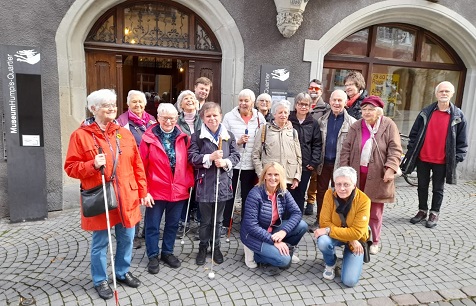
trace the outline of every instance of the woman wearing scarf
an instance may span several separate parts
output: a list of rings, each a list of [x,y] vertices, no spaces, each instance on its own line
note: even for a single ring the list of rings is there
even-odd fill
[[[370,210],[370,200],[367,195],[356,187],[357,179],[357,173],[352,167],[341,167],[334,171],[333,175],[333,179],[335,183],[335,189],[328,189],[324,197],[319,223],[321,227],[314,231],[314,235],[317,239],[317,247],[322,252],[325,265],[323,275],[324,279],[333,280],[335,276],[336,259],[336,247],[345,245],[342,262],[341,277],[343,284],[349,287],[353,287],[358,283],[362,271],[364,250],[360,242],[366,242],[369,237],[369,233],[368,229]]]
[[[350,71],[344,80],[345,91],[348,97],[346,105],[346,109],[349,115],[353,117],[358,120],[362,117],[361,107],[361,103],[366,96],[367,98],[367,92],[365,89],[366,84],[365,80],[363,76],[360,72],[356,71]]]
[[[193,165],[195,169],[196,191],[196,195],[195,199],[198,203],[201,214],[201,218],[199,232],[199,251],[196,258],[196,264],[201,265],[205,264],[208,247],[211,241],[215,242],[213,260],[217,264],[223,263],[224,259],[220,249],[220,230],[223,219],[223,214],[226,202],[233,198],[232,181],[233,169],[240,160],[240,155],[238,151],[234,135],[225,128],[221,123],[222,116],[221,107],[216,102],[205,102],[200,111],[200,116],[203,123],[200,129],[196,131],[192,135],[190,147],[188,153],[188,159]],[[215,237],[212,238],[214,231],[215,226]]]
[[[145,109],[147,102],[146,96],[143,92],[135,90],[129,90],[127,98],[128,111],[120,115],[117,119],[119,125],[131,131],[138,148],[139,147],[142,137],[147,128],[151,125],[157,123],[153,116],[146,112]],[[134,244],[134,248],[136,249],[141,247],[141,243],[139,237],[140,222],[138,222],[135,227]]]
[[[360,190],[364,191],[371,200],[370,220],[369,224],[372,231],[373,243],[370,249],[370,254],[377,254],[379,250],[379,245],[382,223],[384,203],[393,203],[395,200],[395,191],[394,176],[399,166],[402,153],[402,150],[398,128],[394,122],[389,118],[383,116],[383,110],[384,104],[380,97],[374,96],[369,96],[362,101],[361,106],[363,118],[355,122],[350,129],[341,150],[340,166],[350,166],[358,171],[358,177],[357,186]]]

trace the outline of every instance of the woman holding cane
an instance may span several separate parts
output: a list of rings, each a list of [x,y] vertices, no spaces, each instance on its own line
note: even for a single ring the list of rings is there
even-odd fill
[[[107,89],[101,89],[90,94],[87,98],[88,108],[92,113],[93,117],[86,119],[77,130],[72,133],[65,162],[64,169],[69,176],[80,180],[83,189],[90,189],[101,184],[101,175],[100,168],[104,166],[106,181],[111,181],[113,170],[114,160],[117,159],[117,166],[113,183],[119,208],[109,211],[110,226],[114,227],[117,244],[116,248],[114,277],[120,282],[130,287],[136,288],[141,284],[140,280],[133,276],[129,270],[132,256],[132,250],[135,226],[141,217],[139,205],[150,205],[151,196],[147,194],[146,178],[142,162],[133,136],[129,131],[121,127],[115,120],[117,114],[116,95],[114,91]],[[109,243],[106,213],[91,217],[81,217],[81,227],[85,230],[92,231],[91,252],[91,272],[94,286],[100,297],[104,299],[109,299],[113,297],[113,292],[108,283],[107,262],[107,248]],[[105,153],[99,153],[100,148]]]
[[[232,179],[232,169],[239,161],[240,157],[236,147],[235,137],[222,126],[221,121],[221,108],[217,103],[211,102],[205,102],[200,111],[200,116],[203,123],[200,130],[195,131],[192,135],[191,144],[189,149],[188,158],[195,168],[196,190],[196,200],[199,204],[199,208],[201,212],[201,220],[199,232],[200,243],[199,244],[199,252],[196,259],[196,265],[204,265],[206,258],[207,251],[211,238],[214,248],[213,261],[218,264],[223,263],[223,256],[220,250],[220,231],[226,201],[233,197],[231,177]],[[217,234],[212,238],[213,233]]]

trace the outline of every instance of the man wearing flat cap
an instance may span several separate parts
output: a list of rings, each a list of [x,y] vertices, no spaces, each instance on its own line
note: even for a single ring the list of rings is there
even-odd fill
[[[467,124],[463,112],[450,101],[455,91],[454,85],[449,82],[445,81],[438,84],[435,89],[437,101],[426,107],[419,113],[410,132],[406,155],[401,167],[403,173],[409,174],[417,167],[419,211],[410,221],[413,225],[425,221],[426,228],[432,228],[436,226],[439,218],[440,209],[443,201],[444,183],[456,184],[456,165],[464,160],[468,147],[466,129]],[[428,215],[428,201],[430,177],[432,181],[432,192],[431,207]]]

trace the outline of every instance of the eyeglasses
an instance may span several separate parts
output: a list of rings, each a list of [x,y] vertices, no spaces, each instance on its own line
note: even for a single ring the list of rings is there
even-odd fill
[[[311,92],[312,90],[316,91],[320,90],[320,87],[309,86],[308,90],[309,89]]]
[[[159,116],[159,118],[165,122],[170,121],[170,122],[174,122],[178,119],[175,117],[171,117]]]
[[[102,104],[101,103],[100,108],[108,109],[113,108],[117,108],[117,105],[114,103],[105,103],[107,104]]]
[[[297,103],[297,106],[301,108],[308,108],[310,105],[311,104],[303,103]]]
[[[337,183],[336,182],[335,187],[340,188],[344,187],[346,189],[352,187],[352,184],[346,183]]]
[[[356,84],[354,83],[348,83],[344,85],[345,87],[356,86]]]

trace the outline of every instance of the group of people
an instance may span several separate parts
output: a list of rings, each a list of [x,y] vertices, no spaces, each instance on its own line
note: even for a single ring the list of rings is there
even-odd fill
[[[159,104],[156,119],[145,112],[146,98],[140,91],[131,91],[127,97],[128,111],[117,118],[116,94],[111,90],[103,89],[91,93],[86,100],[93,117],[86,119],[71,136],[64,169],[69,176],[80,179],[83,190],[101,184],[101,167],[105,170],[106,181],[113,181],[119,206],[109,212],[110,225],[115,228],[117,245],[114,272],[118,281],[137,288],[141,282],[129,271],[134,237],[141,219],[140,206],[145,206],[144,229],[149,274],[159,273],[159,260],[173,268],[180,267],[180,261],[173,253],[174,242],[180,225],[191,206],[196,208],[199,221],[197,265],[204,265],[210,246],[214,263],[223,263],[224,258],[220,248],[220,236],[225,228],[231,229],[236,192],[239,187],[242,206],[240,236],[244,249],[246,266],[253,268],[260,267],[266,275],[275,275],[300,259],[296,255],[299,242],[308,230],[312,232],[325,263],[323,278],[334,279],[337,246],[344,246],[341,279],[346,286],[356,286],[363,268],[364,244],[371,238],[370,254],[379,253],[384,205],[395,201],[395,178],[403,152],[397,125],[383,113],[384,103],[378,96],[366,96],[364,77],[358,72],[351,72],[345,79],[345,90],[333,90],[328,103],[322,100],[322,83],[315,79],[310,81],[308,90],[295,96],[293,111],[288,100],[272,102],[269,94],[260,94],[256,100],[254,92],[246,88],[238,94],[238,105],[223,116],[219,104],[206,101],[212,85],[208,78],[198,78],[193,92],[185,89],[178,98],[176,106],[168,103]],[[450,82],[442,82],[436,86],[435,93],[438,101],[423,110],[414,124],[402,170],[408,174],[417,167],[419,182],[419,213],[410,221],[417,224],[428,216],[428,190],[431,170],[433,174],[433,200],[426,226],[430,228],[436,225],[443,196],[444,179],[454,184],[456,163],[464,159],[467,147],[465,131],[466,122],[460,109],[449,101],[455,90]],[[106,271],[106,257],[108,242],[105,214],[92,217],[81,217],[83,229],[92,231],[91,254],[91,272],[94,286],[102,299],[113,297]],[[303,214],[312,215],[316,206],[316,221],[308,225],[302,219]],[[164,214],[162,248],[159,248],[160,224]]]

